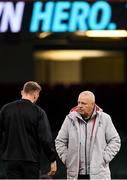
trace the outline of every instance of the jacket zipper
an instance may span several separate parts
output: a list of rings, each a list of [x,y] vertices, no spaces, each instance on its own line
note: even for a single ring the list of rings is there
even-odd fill
[[[85,141],[85,160],[86,172],[87,175],[87,122],[85,126],[86,131],[85,132],[86,135],[85,138],[86,136]]]

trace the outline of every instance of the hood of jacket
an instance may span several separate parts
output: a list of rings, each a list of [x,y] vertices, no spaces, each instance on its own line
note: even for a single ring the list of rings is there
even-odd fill
[[[69,114],[68,115],[69,118],[73,120],[75,120],[75,116],[76,117],[83,120],[82,116],[81,115],[78,111],[78,109],[76,105],[75,107],[74,107],[71,109]],[[93,118],[99,113],[103,111],[99,106],[95,104],[94,110],[91,116],[91,118]]]

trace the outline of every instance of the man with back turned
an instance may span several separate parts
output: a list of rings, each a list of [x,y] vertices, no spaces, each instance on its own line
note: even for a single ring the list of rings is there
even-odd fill
[[[41,86],[36,82],[32,81],[29,81],[24,84],[23,90],[21,92],[22,98],[18,100],[9,103],[5,105],[1,108],[0,115],[0,140],[1,156],[5,169],[6,174],[6,178],[11,179],[39,179],[40,163],[40,154],[42,147],[47,157],[51,163],[49,175],[54,175],[57,169],[55,151],[53,145],[51,131],[47,116],[44,110],[35,104],[39,96],[41,90]]]

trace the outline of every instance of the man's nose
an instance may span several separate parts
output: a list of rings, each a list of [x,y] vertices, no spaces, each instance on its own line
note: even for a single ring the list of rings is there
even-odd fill
[[[82,107],[81,103],[79,103],[78,106],[79,108]]]

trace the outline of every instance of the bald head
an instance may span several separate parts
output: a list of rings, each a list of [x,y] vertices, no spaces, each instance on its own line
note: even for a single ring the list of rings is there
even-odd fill
[[[90,91],[84,91],[80,93],[78,99],[78,109],[80,114],[84,116],[84,118],[88,119],[92,114],[94,109],[95,103],[95,95]]]
[[[78,95],[88,99],[92,102],[95,103],[95,95],[90,91],[84,91],[82,92]]]

